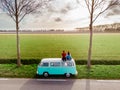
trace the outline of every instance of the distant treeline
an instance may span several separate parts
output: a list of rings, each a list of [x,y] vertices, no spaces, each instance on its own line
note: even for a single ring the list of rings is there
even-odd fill
[[[120,23],[116,23],[114,24],[110,24],[102,25],[94,26],[93,28],[93,32],[120,32]],[[77,31],[82,32],[89,32],[89,27],[86,27],[82,28],[76,28]]]
[[[104,32],[120,32],[120,23],[114,23],[115,24],[97,25],[97,26],[93,26],[93,32],[101,32],[104,33]],[[55,32],[56,33],[56,32],[64,32],[65,31],[66,32],[64,29],[19,30],[19,32],[48,32],[49,33],[49,32]],[[75,28],[75,30],[72,31],[72,34],[73,32],[79,33],[80,32],[80,33],[88,33],[89,32],[89,27],[83,27],[83,28]],[[0,30],[0,32],[16,32],[16,30]],[[69,32],[69,31],[68,31]],[[71,31],[70,32],[71,32]]]
[[[19,30],[19,32],[63,32],[65,30],[63,29],[52,29],[48,30]],[[0,30],[0,32],[16,32],[16,30]]]

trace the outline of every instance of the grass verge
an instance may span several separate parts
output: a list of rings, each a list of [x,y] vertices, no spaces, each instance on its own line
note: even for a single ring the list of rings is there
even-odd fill
[[[0,77],[5,77],[18,78],[34,78],[35,77],[37,65],[36,64],[26,65],[22,65],[22,66],[18,68],[16,65],[17,64],[0,64]]]
[[[71,78],[80,79],[86,78],[97,79],[120,79],[120,65],[94,65],[92,66],[90,71],[87,70],[85,65],[77,65],[78,75],[74,77]],[[16,67],[16,64],[0,64],[0,77],[4,77],[17,78],[37,78],[36,75],[37,64],[25,65],[21,66],[20,68]],[[64,78],[64,76],[52,76],[49,78]],[[42,78],[44,77],[40,77],[38,78]]]

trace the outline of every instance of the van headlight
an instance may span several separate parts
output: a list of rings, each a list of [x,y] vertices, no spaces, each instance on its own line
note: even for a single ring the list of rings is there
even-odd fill
[[[78,75],[78,71],[76,71],[76,75]]]
[[[36,72],[38,75],[38,70]]]

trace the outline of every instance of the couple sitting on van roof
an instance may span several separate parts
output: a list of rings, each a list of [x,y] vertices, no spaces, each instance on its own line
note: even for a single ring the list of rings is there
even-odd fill
[[[62,56],[62,60],[64,61],[69,60],[73,59],[72,58],[69,51],[68,51],[67,55],[66,53],[63,49]]]

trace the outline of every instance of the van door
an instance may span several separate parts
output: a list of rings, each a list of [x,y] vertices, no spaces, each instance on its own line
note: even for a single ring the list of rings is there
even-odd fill
[[[61,63],[59,62],[50,62],[50,74],[61,74]]]
[[[42,62],[41,62],[39,67],[38,65],[38,72],[40,75],[44,75],[42,74],[46,72],[49,73],[49,62]]]

